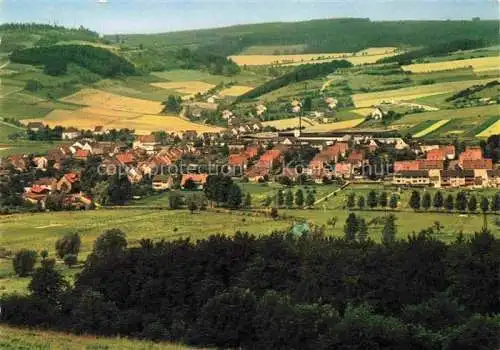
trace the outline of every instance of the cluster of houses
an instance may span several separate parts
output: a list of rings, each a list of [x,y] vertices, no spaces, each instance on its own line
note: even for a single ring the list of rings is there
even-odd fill
[[[185,131],[181,143],[161,144],[155,135],[137,136],[131,147],[121,142],[99,142],[89,139],[75,141],[71,144],[64,144],[55,147],[42,156],[30,157],[23,155],[11,155],[4,164],[8,164],[21,173],[34,168],[42,172],[52,168],[58,170],[59,177],[41,177],[25,187],[24,196],[26,201],[44,205],[48,195],[55,191],[64,195],[64,201],[76,207],[88,206],[91,201],[89,194],[81,192],[79,184],[83,162],[94,156],[101,157],[100,170],[111,176],[118,171],[127,176],[132,183],[139,183],[146,177],[152,180],[152,189],[160,191],[177,187],[202,188],[208,177],[206,167],[185,173],[176,168],[174,173],[171,168],[179,164],[179,160],[188,159],[191,164],[206,163],[209,154],[215,147],[226,145],[230,152],[227,158],[216,151],[216,160],[230,170],[229,175],[248,178],[250,182],[274,181],[281,177],[287,177],[293,181],[304,175],[321,184],[325,179],[342,178],[352,181],[366,181],[367,175],[363,170],[370,164],[369,156],[383,146],[386,152],[388,148],[411,151],[417,155],[417,160],[396,161],[390,165],[391,170],[383,174],[384,181],[397,185],[412,186],[430,186],[439,188],[456,187],[500,187],[500,167],[484,157],[480,147],[468,147],[458,155],[453,145],[409,145],[400,138],[376,138],[370,135],[343,135],[331,136],[272,134],[267,139],[250,138],[214,138],[212,143],[196,142],[201,139],[207,140],[208,135]],[[307,164],[284,164],[286,154],[298,151],[305,145],[316,148],[317,152]],[[64,162],[68,159],[79,161],[80,166],[71,168]]]
[[[394,162],[394,170],[393,183],[400,185],[423,186],[431,186],[439,188],[454,187],[498,187],[500,184],[500,168],[495,167],[491,159],[484,158],[481,148],[477,147],[468,147],[456,157],[456,151],[454,146],[439,146],[423,146],[419,149],[426,157],[416,160]]]

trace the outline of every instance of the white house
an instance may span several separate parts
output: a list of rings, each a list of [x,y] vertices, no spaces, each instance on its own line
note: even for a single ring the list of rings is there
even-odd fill
[[[75,128],[71,127],[69,128],[67,128],[62,134],[62,139],[65,140],[70,140],[78,138],[81,134],[80,131]]]

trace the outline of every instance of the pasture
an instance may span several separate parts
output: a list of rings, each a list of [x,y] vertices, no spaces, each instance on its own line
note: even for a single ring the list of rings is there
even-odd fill
[[[207,83],[200,81],[181,81],[177,82],[159,82],[151,83],[151,85],[160,88],[168,90],[172,90],[178,93],[192,96],[198,94],[204,94],[209,90],[215,87],[215,85]]]
[[[479,79],[477,80],[471,80],[452,82],[439,83],[426,85],[407,87],[399,89],[376,92],[354,94],[352,97],[355,106],[359,108],[364,107],[368,107],[380,104],[385,102],[404,101],[408,101],[424,97],[462,90],[475,85],[483,85],[495,79]]]
[[[131,340],[121,337],[112,338],[96,337],[88,335],[80,336],[64,333],[36,329],[16,328],[3,325],[0,325],[0,348],[6,350],[37,349],[71,350],[94,349],[123,350],[157,350],[161,349],[168,350],[178,350],[189,349],[188,347],[170,343],[162,343],[147,341]]]
[[[246,86],[240,85],[234,85],[230,87],[222,90],[220,93],[221,96],[239,96],[253,89],[253,87]]]
[[[478,73],[486,71],[498,70],[498,68],[500,65],[500,57],[496,56],[491,57],[485,57],[455,60],[437,62],[413,64],[405,66],[402,66],[402,70],[414,73],[423,73],[447,70],[450,70],[466,68],[472,68],[474,72]]]

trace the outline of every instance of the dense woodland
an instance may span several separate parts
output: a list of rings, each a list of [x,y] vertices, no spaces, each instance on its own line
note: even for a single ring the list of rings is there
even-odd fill
[[[319,228],[310,233],[299,237],[283,232],[261,237],[238,233],[233,237],[216,235],[195,243],[187,240],[153,242],[148,239],[141,240],[139,246],[128,247],[125,234],[119,230],[107,231],[96,240],[92,254],[88,257],[72,288],[54,268],[53,260],[43,253],[42,267],[35,270],[29,287],[30,295],[2,296],[2,322],[84,333],[131,336],[159,340],[169,339],[209,347],[260,349],[494,349],[499,347],[500,303],[499,293],[500,241],[485,229],[467,240],[459,233],[455,242],[447,245],[422,233],[401,241],[385,238],[383,244],[346,235],[345,239],[325,237]],[[58,243],[58,252],[66,246],[73,249],[71,236],[66,243]],[[16,267],[23,261],[19,257]]]
[[[396,62],[401,65],[407,64],[411,64],[413,60],[421,59],[427,57],[434,57],[445,56],[450,53],[462,50],[470,50],[480,48],[486,46],[486,42],[482,39],[473,40],[467,39],[462,39],[449,42],[450,41],[430,45],[421,49],[411,51],[390,57],[385,58],[380,60],[380,63],[385,63]]]
[[[144,43],[145,47],[181,47],[187,45],[205,47],[224,56],[237,53],[250,46],[257,45],[290,45],[305,44],[305,53],[352,52],[362,50],[368,47],[383,47],[387,46],[406,47],[411,46],[415,47],[425,46],[462,39],[483,40],[487,43],[496,44],[498,31],[498,22],[493,20],[459,21],[391,21],[377,22],[366,19],[353,19],[331,19],[315,20],[291,23],[270,23],[247,25],[241,25],[223,28],[187,31],[150,35],[146,38],[142,35],[122,35],[121,40],[132,45],[139,42]]]
[[[45,72],[50,75],[60,75],[66,73],[68,63],[74,63],[104,77],[110,77],[120,75],[131,75],[136,73],[134,65],[123,58],[105,49],[88,45],[54,45],[52,46],[37,47],[20,50],[15,50],[10,56],[11,61],[17,63],[37,65],[38,64],[45,66]]]
[[[253,89],[238,97],[237,102],[243,100],[255,98],[293,83],[304,81],[327,75],[334,72],[338,69],[352,67],[351,63],[345,60],[340,60],[338,61],[333,61],[325,63],[315,64],[307,64],[301,65],[292,71],[267,82]]]

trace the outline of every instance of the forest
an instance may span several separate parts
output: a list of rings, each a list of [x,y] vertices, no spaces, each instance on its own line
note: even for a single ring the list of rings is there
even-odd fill
[[[371,47],[385,47],[389,46],[402,47],[416,47],[433,45],[448,41],[467,39],[475,40],[482,39],[487,44],[496,44],[498,32],[498,21],[492,20],[458,21],[388,21],[378,22],[363,18],[339,18],[335,19],[324,19],[290,23],[282,22],[242,25],[213,29],[184,31],[150,35],[146,38],[142,35],[122,35],[121,37],[127,44],[144,43],[145,47],[177,47],[188,46],[205,47],[212,51],[224,56],[238,53],[247,47],[257,45],[290,45],[305,44],[304,53],[354,52]]]
[[[346,230],[346,238],[327,237],[318,227],[300,236],[282,231],[259,237],[239,232],[232,237],[217,235],[195,242],[183,238],[172,242],[143,239],[135,246],[129,247],[125,232],[115,229],[104,232],[97,240],[73,286],[54,268],[54,259],[42,253],[41,267],[34,271],[27,295],[3,295],[0,299],[2,307],[1,322],[83,333],[127,336],[157,340],[174,340],[196,346],[227,348],[262,349],[454,349],[495,349],[499,347],[500,305],[500,242],[486,228],[467,238],[459,232],[455,241],[448,245],[423,233],[410,235],[407,240],[396,240],[389,233],[381,243],[359,239]],[[59,256],[75,251],[80,239],[74,235],[55,244]],[[17,253],[13,263],[16,269],[22,266],[23,258]],[[28,253],[26,258],[33,260],[34,253]],[[352,218],[348,218],[345,227],[349,227]]]
[[[351,63],[345,60],[339,60],[330,62],[317,64],[307,64],[301,65],[292,71],[267,82],[253,89],[238,97],[237,102],[244,100],[255,98],[293,83],[299,82],[312,79],[332,73],[338,69],[352,67]]]
[[[52,75],[60,75],[65,73],[69,63],[73,63],[78,65],[104,77],[111,77],[119,75],[131,75],[136,74],[135,66],[123,58],[105,49],[88,45],[54,45],[52,46],[45,46],[13,51],[10,56],[10,60],[16,63],[38,65],[36,64],[44,65],[46,73]]]
[[[485,40],[479,39],[475,40],[465,39],[448,42],[444,42],[427,46],[427,47],[420,49],[411,51],[401,54],[381,59],[379,62],[384,63],[396,62],[401,65],[410,64],[415,60],[427,57],[434,57],[445,56],[450,53],[463,50],[472,50],[486,46]]]

